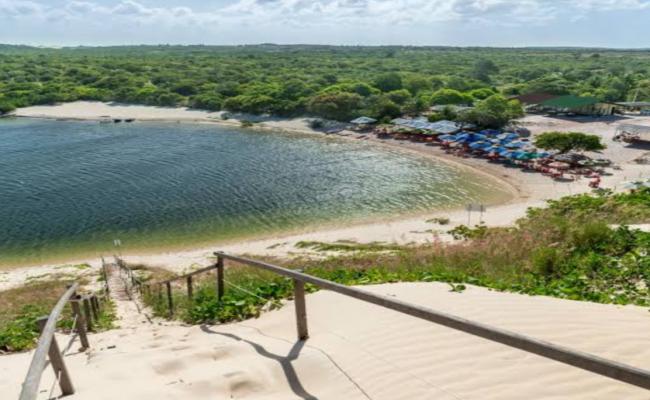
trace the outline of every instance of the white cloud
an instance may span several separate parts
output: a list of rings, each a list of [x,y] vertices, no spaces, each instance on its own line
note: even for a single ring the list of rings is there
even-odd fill
[[[22,1],[0,0],[0,17],[11,17],[32,16],[40,14],[44,8],[40,4],[35,2],[29,1]]]
[[[219,26],[227,26],[233,29],[243,26],[252,27],[276,27],[281,30],[287,28],[320,31],[324,34],[346,28],[354,30],[380,27],[387,30],[400,26],[420,26],[429,27],[452,22],[457,26],[497,28],[501,27],[544,26],[558,20],[571,21],[582,20],[595,13],[617,11],[650,10],[650,0],[238,0],[228,5],[209,9],[205,7],[198,9],[183,5],[183,0],[178,0],[178,6],[151,6],[136,0],[63,0],[63,4],[55,7],[46,0],[0,0],[0,19],[11,19],[33,21],[34,27],[40,20],[49,23],[75,23],[99,26],[110,28],[119,27],[184,27],[212,32]]]

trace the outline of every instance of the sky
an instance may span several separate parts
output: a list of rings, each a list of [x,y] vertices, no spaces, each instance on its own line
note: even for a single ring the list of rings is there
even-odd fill
[[[490,46],[501,47],[550,46],[569,46],[631,48],[650,48],[650,0],[293,0],[16,0],[0,0],[0,43],[23,44],[48,46],[156,44],[197,44],[218,45],[267,43],[292,44]]]

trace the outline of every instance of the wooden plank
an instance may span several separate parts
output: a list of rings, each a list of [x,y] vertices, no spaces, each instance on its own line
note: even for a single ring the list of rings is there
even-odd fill
[[[305,294],[304,284],[301,280],[293,279],[294,287],[294,299],[295,309],[297,328],[298,340],[307,340],[309,336],[308,332],[307,319],[306,309]]]
[[[39,390],[41,376],[46,364],[46,358],[49,352],[50,346],[53,340],[57,321],[66,303],[76,292],[79,285],[75,283],[62,295],[52,310],[46,323],[42,329],[38,344],[31,361],[25,381],[23,383],[20,395],[19,400],[32,400],[36,398]]]
[[[48,356],[55,374],[55,378],[59,379],[59,385],[63,395],[69,395],[74,394],[75,391],[57,341],[53,335],[48,352]],[[37,320],[40,332],[44,331],[49,317],[45,316]]]
[[[99,316],[100,312],[99,311],[99,307],[97,299],[95,295],[93,295],[89,297],[91,308],[93,315],[93,317],[96,322],[99,321]]]
[[[225,292],[224,281],[224,258],[219,256],[218,255],[216,267],[217,273],[217,296],[218,300],[221,300]]]
[[[169,317],[172,318],[174,313],[173,308],[173,300],[172,293],[171,282],[166,282],[167,296],[169,312]]]
[[[188,298],[191,302],[193,298],[193,279],[191,275],[189,277],[188,275],[186,279],[187,281],[187,292]]]
[[[372,293],[356,288],[347,286],[299,272],[262,262],[222,253],[214,253],[220,257],[266,270],[326,289],[360,300],[473,335],[557,361],[639,387],[650,389],[650,371],[645,370],[544,341],[462,318],[424,307],[407,303],[393,298]]]
[[[85,350],[89,348],[89,342],[87,337],[86,326],[86,322],[82,312],[81,313],[80,301],[77,299],[71,299],[70,302],[73,313],[76,318],[76,330],[79,336],[82,346],[82,350]]]
[[[83,301],[83,307],[85,315],[87,330],[92,332],[93,328],[93,317],[91,312],[91,308],[90,301],[88,297],[84,297],[82,301]]]

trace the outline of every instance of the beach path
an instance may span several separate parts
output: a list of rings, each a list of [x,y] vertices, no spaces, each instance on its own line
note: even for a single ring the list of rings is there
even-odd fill
[[[530,399],[649,399],[647,391],[575,368],[330,292],[322,291],[306,297],[311,338],[306,342],[296,342],[294,311],[291,302],[281,309],[266,313],[258,319],[218,326],[189,326],[159,321],[149,322],[142,316],[112,331],[90,336],[92,350],[85,354],[72,354],[65,358],[78,392],[69,399],[206,398],[285,399],[520,399],[524,395]],[[497,292],[471,286],[461,293],[451,292],[448,285],[439,283],[400,283],[364,287],[363,289],[397,298],[642,368],[650,369],[650,317],[646,308],[614,306]],[[31,355],[26,353],[0,357],[0,386],[9,398],[16,397]],[[52,377],[47,370],[41,387],[49,389]]]

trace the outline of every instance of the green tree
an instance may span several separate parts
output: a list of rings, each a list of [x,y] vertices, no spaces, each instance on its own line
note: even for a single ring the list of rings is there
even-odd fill
[[[502,96],[503,95],[493,95],[478,103],[474,109],[470,110],[462,115],[462,121],[473,123],[479,126],[489,128],[500,128],[506,125],[512,120],[518,118],[523,117],[524,113],[521,104],[515,100],[509,100]]]
[[[484,59],[479,59],[475,64],[472,70],[472,75],[474,78],[483,82],[490,82],[490,75],[499,72],[499,69],[496,65],[492,60]]]
[[[480,89],[476,89],[469,91],[471,92],[467,93],[475,99],[479,100],[483,100],[495,94],[494,90],[490,88],[478,88]]]
[[[374,86],[384,92],[388,92],[401,89],[403,84],[401,76],[398,73],[392,72],[390,73],[382,74],[375,78],[374,82]]]
[[[402,114],[401,108],[395,102],[391,100],[389,96],[385,95],[375,95],[368,98],[366,107],[367,113],[370,116],[377,119],[382,119],[386,117],[390,118],[390,119],[398,117]]]
[[[472,97],[468,95],[453,89],[440,89],[433,93],[430,99],[431,104],[438,105],[447,105],[452,104],[456,105],[461,104],[471,104],[473,101]]]
[[[552,150],[557,150],[563,153],[575,150],[576,151],[597,151],[605,149],[605,145],[601,143],[600,137],[596,135],[591,135],[578,132],[572,132],[568,133],[560,132],[545,132],[535,138],[535,146],[543,149]]]
[[[423,91],[431,90],[433,86],[431,80],[424,76],[411,74],[406,76],[403,80],[403,84],[404,88],[410,92],[414,96]]]
[[[399,89],[401,90],[397,90],[386,93],[386,96],[392,101],[397,104],[402,105],[411,98],[411,95],[409,91],[405,89]]]
[[[322,93],[311,98],[307,104],[307,110],[316,115],[326,118],[344,121],[352,118],[357,114],[362,102],[362,97],[355,93],[339,92],[341,93]]]

